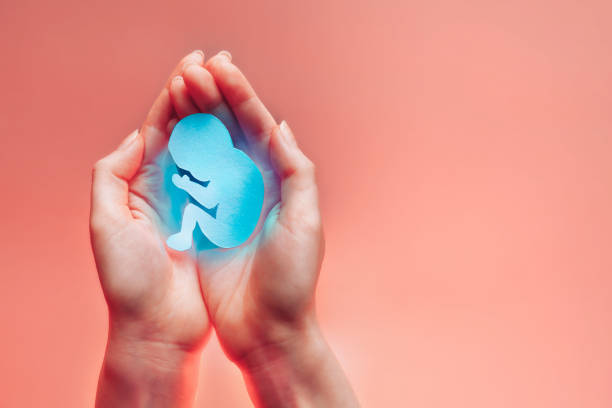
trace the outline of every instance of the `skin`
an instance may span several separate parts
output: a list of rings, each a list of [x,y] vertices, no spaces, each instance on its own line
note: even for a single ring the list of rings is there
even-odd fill
[[[349,384],[320,331],[315,314],[314,295],[324,250],[324,244],[314,166],[299,148],[291,131],[285,122],[278,125],[226,51],[222,52],[205,62],[201,53],[194,52],[183,59],[153,106],[141,131],[96,165],[94,171],[91,220],[92,244],[101,282],[109,307],[109,340],[100,379],[97,406],[190,406],[194,397],[199,355],[212,325],[226,354],[242,370],[251,398],[257,407],[318,406],[352,407],[359,406]],[[262,172],[265,188],[263,213],[256,231],[246,244],[236,249],[181,253],[163,246],[167,232],[157,230],[164,207],[163,197],[156,196],[154,185],[161,175],[153,160],[163,147],[176,120],[196,112],[213,113],[223,121],[233,135],[235,145],[250,156]]]
[[[155,189],[161,173],[154,160],[167,141],[167,127],[174,114],[168,91],[169,81],[156,100],[139,132],[134,132],[113,152],[96,163],[93,172],[90,226],[92,246],[101,284],[109,308],[109,330],[107,347],[98,387],[97,406],[190,406],[195,392],[200,351],[210,330],[208,314],[200,291],[196,264],[188,254],[170,253],[164,248],[162,233],[157,228],[164,205],[163,200],[156,196]],[[203,54],[195,53],[186,57],[173,71],[173,75],[179,74],[187,62],[203,64]]]

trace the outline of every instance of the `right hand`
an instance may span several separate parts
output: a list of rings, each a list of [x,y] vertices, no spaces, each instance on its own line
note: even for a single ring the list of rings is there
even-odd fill
[[[324,250],[323,236],[313,164],[301,150],[286,122],[278,125],[256,94],[244,75],[232,62],[228,52],[222,52],[207,61],[205,68],[195,65],[186,67],[183,74],[171,82],[170,95],[179,118],[198,112],[210,112],[219,117],[230,131],[236,147],[248,154],[262,172],[265,189],[264,203],[259,226],[251,238],[239,247],[220,251],[212,250],[198,252],[198,264],[203,295],[218,338],[226,354],[239,365],[251,385],[249,389],[258,406],[294,406],[298,400],[309,406],[354,407],[358,405],[350,386],[320,332],[314,310],[314,295]]]

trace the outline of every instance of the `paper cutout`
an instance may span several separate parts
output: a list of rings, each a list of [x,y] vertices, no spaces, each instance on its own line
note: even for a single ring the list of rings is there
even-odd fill
[[[172,181],[175,186],[188,194],[190,202],[184,207],[180,231],[170,236],[166,241],[169,247],[179,251],[188,250],[192,246],[194,229],[198,226],[205,237],[217,247],[228,248],[239,246],[247,240],[254,230],[259,219],[264,197],[264,185],[261,173],[252,160],[242,151],[235,148],[228,130],[219,119],[210,114],[199,113],[185,117],[177,123],[170,137],[168,149],[178,169],[178,173],[172,175]]]

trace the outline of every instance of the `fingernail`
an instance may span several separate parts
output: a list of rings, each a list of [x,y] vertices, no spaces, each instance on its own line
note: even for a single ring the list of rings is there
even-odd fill
[[[204,55],[203,51],[199,50],[194,50],[189,56],[184,63],[183,68],[182,66],[183,71],[188,67],[192,65],[202,65],[204,61]]]
[[[135,130],[123,140],[119,146],[120,151],[121,150],[126,150],[137,138],[138,134],[138,130]]]
[[[222,50],[216,55],[223,57],[227,59],[227,61],[231,62],[232,58],[232,56],[230,52],[226,50]]]
[[[288,144],[292,146],[296,146],[297,144],[293,135],[293,133],[285,120],[283,120],[280,125],[279,127],[280,133],[284,141]]]
[[[200,64],[203,63],[204,59],[204,52],[200,50],[196,50],[191,53]],[[191,61],[188,63],[196,63],[192,61]]]

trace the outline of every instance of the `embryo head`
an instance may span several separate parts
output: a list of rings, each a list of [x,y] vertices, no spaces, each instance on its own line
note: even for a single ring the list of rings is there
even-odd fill
[[[193,176],[202,181],[209,180],[223,166],[223,162],[231,160],[233,156],[239,156],[240,152],[234,148],[229,132],[222,122],[214,115],[203,113],[198,113],[186,117],[180,120],[173,129],[168,145],[171,157],[179,168],[189,171]]]

